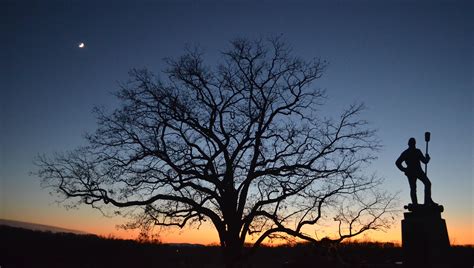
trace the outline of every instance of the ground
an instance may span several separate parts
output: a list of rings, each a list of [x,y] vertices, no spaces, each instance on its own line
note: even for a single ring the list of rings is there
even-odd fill
[[[34,267],[46,267],[50,268],[59,267],[111,267],[115,268],[130,267],[222,267],[219,247],[215,247],[188,245],[171,245],[151,243],[142,243],[135,241],[104,238],[93,235],[80,235],[68,233],[58,233],[44,232],[4,226],[0,226],[0,267],[5,268]],[[389,243],[344,243],[336,247],[315,247],[307,245],[301,245],[260,248],[244,265],[244,267],[364,267],[370,268],[377,267],[402,267],[402,250],[399,246]],[[454,246],[451,251],[452,268],[474,267],[474,246]]]

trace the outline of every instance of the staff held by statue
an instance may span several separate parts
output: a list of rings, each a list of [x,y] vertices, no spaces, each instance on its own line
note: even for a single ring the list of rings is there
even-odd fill
[[[432,133],[428,132],[425,132],[425,136],[426,148],[426,155],[428,155],[428,144],[430,140],[430,134]],[[425,163],[425,173],[427,176],[427,164],[429,163]]]

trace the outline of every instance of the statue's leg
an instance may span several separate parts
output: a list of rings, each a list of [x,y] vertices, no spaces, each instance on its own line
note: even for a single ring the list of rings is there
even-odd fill
[[[416,185],[416,176],[407,176],[408,178],[409,183],[410,187],[410,194],[412,202],[414,205],[418,204],[417,200]]]
[[[423,182],[424,186],[424,202],[425,204],[429,204],[433,203],[431,196],[431,183],[429,179],[424,172],[421,172],[419,179]]]

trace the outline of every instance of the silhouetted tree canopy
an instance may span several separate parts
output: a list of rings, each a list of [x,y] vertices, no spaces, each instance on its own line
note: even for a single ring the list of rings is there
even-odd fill
[[[139,208],[130,214],[133,226],[147,227],[154,225],[183,227],[188,224],[210,221],[216,229],[229,267],[241,258],[244,244],[248,236],[252,236],[255,248],[268,238],[292,237],[315,242],[319,240],[314,228],[327,219],[339,226],[335,234],[325,239],[337,241],[360,234],[368,230],[388,227],[393,197],[376,189],[382,180],[364,173],[364,169],[374,158],[374,153],[380,146],[374,132],[360,116],[363,105],[352,105],[331,119],[322,117],[318,111],[323,108],[325,93],[314,85],[326,69],[327,63],[319,59],[305,60],[294,56],[290,48],[279,37],[268,40],[235,39],[222,54],[221,63],[214,67],[205,65],[203,54],[198,50],[187,50],[181,58],[167,60],[166,78],[160,78],[147,70],[131,70],[129,81],[116,93],[122,105],[110,113],[97,108],[98,127],[95,133],[88,135],[86,145],[73,151],[38,158],[39,174],[44,185],[51,188],[66,200],[98,207]]]

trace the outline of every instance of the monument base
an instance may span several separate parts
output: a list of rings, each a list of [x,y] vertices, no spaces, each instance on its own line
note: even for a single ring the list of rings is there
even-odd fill
[[[449,251],[450,247],[448,234],[446,226],[445,220],[441,218],[441,212],[443,212],[443,207],[439,205],[415,205],[411,204],[405,207],[410,211],[404,214],[404,220],[402,220],[402,243],[404,262],[404,267],[449,267]]]

